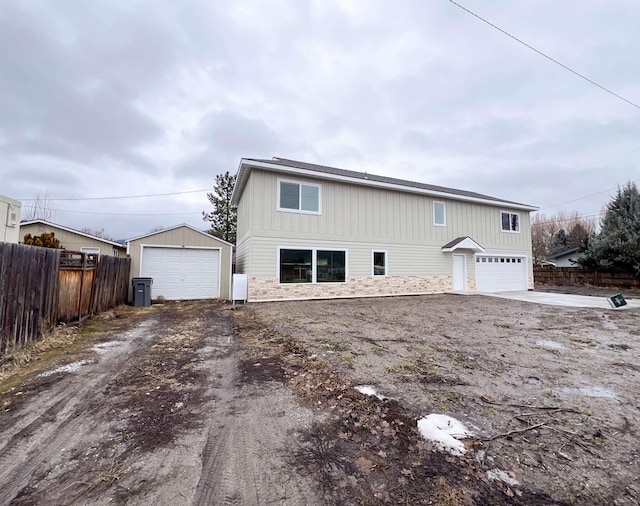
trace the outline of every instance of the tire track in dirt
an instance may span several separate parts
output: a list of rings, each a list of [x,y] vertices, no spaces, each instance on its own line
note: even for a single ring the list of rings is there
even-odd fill
[[[154,320],[147,320],[132,331],[124,334],[127,340],[108,361],[101,361],[83,366],[77,373],[66,374],[57,382],[55,377],[50,385],[15,410],[4,420],[0,429],[0,440],[7,441],[0,453],[0,497],[8,503],[13,503],[22,490],[30,486],[31,481],[45,475],[54,467],[64,462],[64,450],[81,449],[91,446],[100,433],[85,412],[87,404],[103,393],[104,389],[119,366],[135,348],[145,341],[140,339]]]
[[[281,383],[271,382],[252,384],[242,384],[239,377],[237,357],[231,354],[220,365],[219,372],[222,376],[220,387],[216,389],[216,400],[206,442],[203,449],[203,464],[200,479],[192,502],[193,506],[220,505],[231,506],[273,504],[286,505],[321,504],[310,481],[287,469],[284,458],[293,431],[310,423],[312,414],[297,405],[292,392]]]

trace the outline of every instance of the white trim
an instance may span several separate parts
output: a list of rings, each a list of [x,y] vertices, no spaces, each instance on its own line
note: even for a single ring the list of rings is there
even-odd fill
[[[320,215],[322,214],[322,187],[320,184],[303,182],[298,180],[291,180],[279,178],[277,180],[277,200],[276,205],[277,211],[303,214]],[[284,208],[280,206],[281,183],[286,183],[298,185],[299,188],[298,209]],[[302,186],[314,187],[318,189],[318,211],[302,210]]]
[[[381,249],[373,249],[371,253],[371,275],[377,277],[383,277],[388,276],[388,251]],[[384,274],[375,274],[375,265],[374,263],[375,253],[384,253],[385,257],[385,265],[384,263],[385,270]]]
[[[197,229],[185,223],[177,225],[161,230],[134,237],[126,240],[127,248],[130,242],[136,241],[144,238],[163,233],[171,231],[183,227],[185,227],[193,231],[203,235],[211,239],[222,243],[228,246],[233,246],[233,244],[216,237],[212,235]],[[119,245],[123,247],[123,245]]]
[[[514,212],[501,210],[500,213],[500,228],[501,232],[508,233],[515,233],[519,234],[521,230],[521,220],[520,213],[516,213]],[[509,214],[509,222],[511,227],[511,215],[516,215],[518,219],[518,224],[517,222],[518,227],[517,230],[507,230],[503,229],[502,224],[502,218],[503,214]]]
[[[97,254],[99,255],[101,254],[100,247],[81,247],[80,252],[84,253],[95,254],[96,254],[95,250],[97,250]]]
[[[317,247],[281,245],[277,245],[276,266],[276,277],[279,285],[292,285],[296,283],[283,283],[280,279],[280,263],[281,251],[282,249],[293,250],[304,250],[312,252],[311,262],[312,276],[311,282],[307,283],[299,283],[302,284],[321,284],[319,285],[338,283],[348,283],[348,277],[349,251],[347,248]],[[338,281],[330,282],[317,282],[317,251],[326,251],[345,252],[345,280],[342,282]]]
[[[222,271],[221,267],[222,261],[222,247],[213,247],[191,246],[163,245],[151,244],[140,244],[141,249],[140,256],[139,277],[142,277],[144,254],[144,248],[159,248],[184,249],[207,250],[216,250],[219,252],[218,257],[218,283],[217,290],[219,299],[222,299],[221,295],[221,281]]]
[[[101,242],[124,249],[126,249],[126,245],[95,236],[66,227],[43,220],[37,219],[39,220],[33,220],[20,223],[21,228],[29,225],[40,224],[56,228]]]
[[[442,248],[442,252],[452,252],[458,249],[470,249],[476,252],[481,253],[485,251],[484,248],[477,243],[472,239],[470,237],[466,237],[466,238],[458,243],[454,246],[449,248]]]
[[[467,279],[468,275],[467,268],[467,258],[466,254],[462,253],[453,253],[452,256],[452,287],[454,291],[467,291]],[[462,290],[457,290],[455,287],[456,278],[455,275],[456,274],[455,269],[455,257],[462,257],[463,261],[463,276],[462,283],[463,287]]]
[[[539,207],[522,204],[508,202],[501,200],[492,200],[476,197],[467,196],[397,184],[387,183],[344,176],[297,168],[250,160],[242,158],[240,162],[237,174],[237,179],[232,196],[232,203],[237,204],[248,177],[247,170],[250,171],[251,167],[273,171],[299,175],[311,178],[342,181],[360,185],[365,185],[395,190],[410,193],[414,193],[448,199],[480,203],[499,207],[503,207],[528,211],[538,211]]]
[[[442,201],[434,201],[432,205],[433,219],[433,225],[435,226],[442,227],[446,227],[446,203]],[[444,223],[436,223],[436,204],[442,204],[443,208],[443,215]]]

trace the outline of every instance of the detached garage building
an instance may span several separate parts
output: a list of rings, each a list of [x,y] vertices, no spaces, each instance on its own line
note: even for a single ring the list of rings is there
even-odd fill
[[[219,298],[227,300],[231,298],[232,248],[231,244],[185,224],[176,226],[127,240],[127,252],[131,258],[131,278],[140,277],[154,278],[151,290],[151,298],[155,300],[161,297],[168,300]]]

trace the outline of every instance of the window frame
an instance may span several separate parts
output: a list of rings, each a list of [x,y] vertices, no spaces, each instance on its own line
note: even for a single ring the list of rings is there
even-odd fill
[[[509,211],[500,211],[500,228],[501,232],[519,234],[521,231],[521,224],[520,213],[513,212]],[[505,214],[509,216],[509,221],[510,227],[508,230],[503,228],[503,217]],[[513,215],[517,217],[517,226],[516,230],[511,230],[512,220]]]
[[[446,227],[446,203],[442,201],[434,201],[432,206],[433,220],[433,225],[436,226],[442,227]],[[437,203],[442,205],[443,213],[443,223],[437,223],[436,220],[436,207]]]
[[[318,215],[322,215],[322,184],[310,183],[294,180],[279,178],[277,180],[277,211],[282,212],[286,212],[302,214]],[[281,184],[284,183],[293,184],[298,186],[298,208],[296,209],[281,207]],[[318,192],[318,210],[316,211],[306,210],[302,209],[302,186],[317,188]]]
[[[319,247],[299,246],[287,246],[277,246],[276,271],[276,276],[278,284],[283,285],[307,285],[314,284],[327,285],[344,283],[348,283],[348,274],[349,252],[348,248]],[[292,250],[311,251],[311,268],[312,274],[310,282],[295,283],[285,282],[281,280],[281,250]],[[318,251],[325,252],[343,252],[345,259],[345,266],[344,281],[317,281],[317,255]]]
[[[383,277],[388,275],[388,251],[380,249],[373,249],[371,257],[371,276],[378,276]],[[384,254],[384,274],[375,274],[375,254],[380,253]]]

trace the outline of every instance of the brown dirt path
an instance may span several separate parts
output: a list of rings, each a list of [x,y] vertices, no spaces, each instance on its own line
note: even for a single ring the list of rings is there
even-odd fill
[[[0,503],[17,505],[48,504],[261,504],[265,503],[300,504],[317,502],[308,484],[283,472],[282,446],[293,428],[304,425],[309,413],[295,405],[291,392],[279,382],[245,383],[237,372],[239,361],[231,318],[222,305],[202,302],[156,305],[112,332],[105,331],[84,349],[65,357],[65,367],[51,368],[2,396],[0,403]]]

